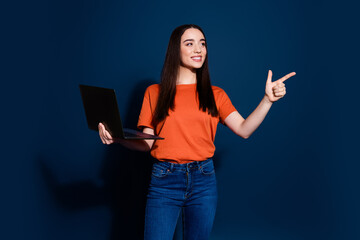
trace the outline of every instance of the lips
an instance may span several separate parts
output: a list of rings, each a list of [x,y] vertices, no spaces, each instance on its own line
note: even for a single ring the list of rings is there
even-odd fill
[[[192,60],[196,62],[201,62],[202,60],[202,56],[194,56],[190,58],[192,59]]]

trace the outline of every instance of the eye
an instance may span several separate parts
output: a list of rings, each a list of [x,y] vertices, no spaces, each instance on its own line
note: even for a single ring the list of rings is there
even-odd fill
[[[188,42],[190,43],[186,43],[185,46],[192,46],[192,43]]]

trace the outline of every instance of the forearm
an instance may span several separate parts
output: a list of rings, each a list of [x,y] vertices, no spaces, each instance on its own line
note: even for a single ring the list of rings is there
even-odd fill
[[[290,73],[281,78],[274,82],[272,82],[272,72],[273,71],[269,70],[268,78],[266,84],[265,95],[262,100],[255,110],[245,119],[240,115],[237,111],[232,113],[225,119],[225,123],[233,132],[242,137],[246,139],[251,136],[254,131],[258,128],[265,118],[273,103],[277,101],[281,98],[286,94],[285,84],[283,82],[297,73],[294,72]]]
[[[273,103],[269,100],[269,98],[265,95],[264,97],[254,111],[242,122],[240,127],[239,129],[239,133],[242,137],[247,138],[251,136],[254,131],[258,128],[265,118],[271,107]]]

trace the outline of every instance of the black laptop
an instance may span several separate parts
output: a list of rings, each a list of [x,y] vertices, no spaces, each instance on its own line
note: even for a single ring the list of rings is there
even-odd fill
[[[87,121],[88,127],[93,130],[98,131],[98,126],[99,122],[103,123],[105,127],[112,137],[126,139],[165,139],[154,135],[147,134],[139,131],[123,128],[118,107],[116,96],[114,89],[103,88],[99,87],[83,85],[79,85]]]

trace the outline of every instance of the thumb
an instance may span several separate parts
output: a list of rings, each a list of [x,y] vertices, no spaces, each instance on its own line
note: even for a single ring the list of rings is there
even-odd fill
[[[272,82],[272,72],[270,69],[268,72],[267,84]]]

